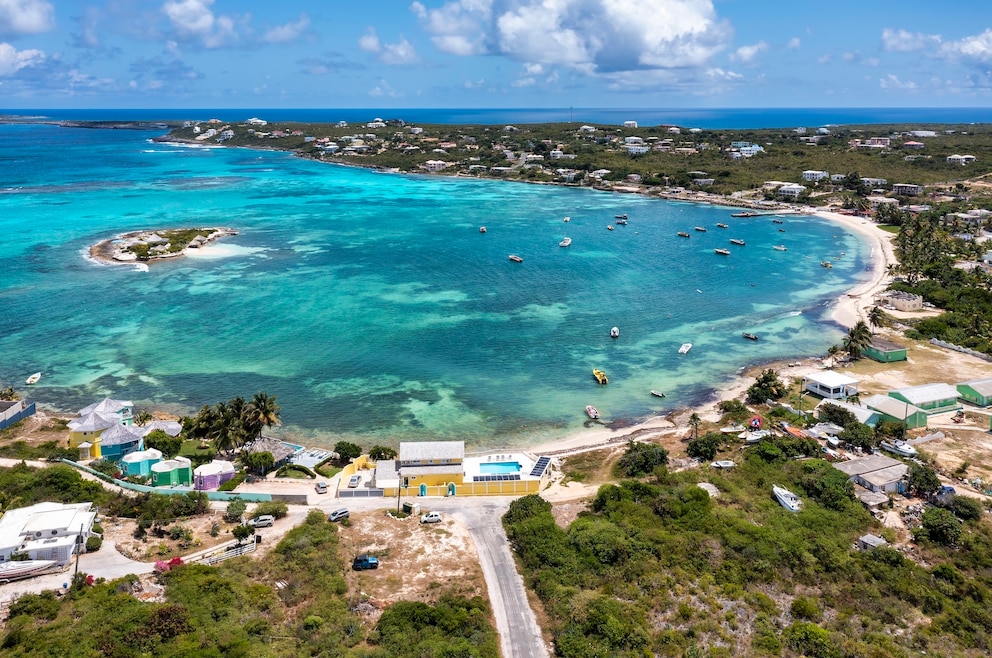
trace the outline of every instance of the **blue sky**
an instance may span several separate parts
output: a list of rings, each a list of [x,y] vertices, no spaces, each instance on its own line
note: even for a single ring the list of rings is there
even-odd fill
[[[284,108],[743,107],[971,107],[992,105],[992,1],[834,0],[828,2],[761,0],[329,0],[104,0],[0,0],[0,108]]]

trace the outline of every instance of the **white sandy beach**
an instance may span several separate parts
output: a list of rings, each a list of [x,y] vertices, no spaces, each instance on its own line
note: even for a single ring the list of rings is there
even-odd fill
[[[831,316],[834,321],[846,327],[851,327],[859,320],[865,320],[868,307],[872,305],[874,296],[886,289],[889,283],[888,266],[896,262],[891,234],[882,230],[869,219],[827,211],[816,211],[815,216],[840,224],[865,238],[871,247],[871,274],[869,279],[847,292],[839,298]],[[534,446],[529,451],[539,454],[568,454],[623,443],[632,438],[655,436],[677,432],[678,428],[666,417],[656,416],[636,425],[614,430],[603,425],[557,440]],[[750,372],[745,372],[716,389],[714,402],[740,398],[754,380]],[[789,378],[801,377],[821,369],[819,357],[802,360],[800,365],[788,368]],[[703,420],[715,422],[721,417],[715,405],[708,403],[704,409],[694,409]],[[775,363],[764,367],[776,367]],[[787,367],[784,362],[778,366]]]

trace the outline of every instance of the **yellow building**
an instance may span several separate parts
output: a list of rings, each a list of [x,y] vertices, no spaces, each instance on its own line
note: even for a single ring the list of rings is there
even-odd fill
[[[80,450],[80,460],[97,459],[102,458],[101,436],[104,431],[116,425],[130,426],[133,412],[133,405],[131,401],[117,400],[107,398],[102,401],[88,406],[79,411],[79,417],[68,422],[69,434],[68,444],[70,448],[76,448]]]

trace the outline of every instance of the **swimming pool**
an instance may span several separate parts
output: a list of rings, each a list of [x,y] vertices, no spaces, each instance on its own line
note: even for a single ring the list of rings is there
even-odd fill
[[[521,468],[520,462],[485,462],[479,464],[480,472],[488,474],[511,474],[520,472]]]

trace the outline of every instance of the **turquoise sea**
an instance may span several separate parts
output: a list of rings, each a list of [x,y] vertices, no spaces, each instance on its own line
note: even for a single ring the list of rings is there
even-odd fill
[[[132,399],[140,406],[184,413],[229,397],[264,391],[279,398],[286,432],[313,444],[348,439],[363,443],[460,438],[473,445],[519,445],[582,431],[586,404],[597,405],[605,423],[623,423],[701,400],[748,364],[825,352],[844,332],[826,317],[835,298],[867,277],[869,248],[856,236],[815,217],[734,219],[727,208],[668,202],[635,196],[494,181],[377,173],[302,160],[281,152],[174,146],[149,142],[154,133],[60,128],[41,125],[1,125],[0,135],[0,384],[19,386],[35,370],[45,374],[30,393],[41,404],[72,411],[104,396]],[[208,248],[214,257],[185,258],[144,267],[96,265],[85,258],[86,246],[125,231],[145,228],[230,225],[241,233]],[[606,370],[611,384],[597,386],[590,369]],[[616,214],[625,213],[630,224],[607,231]],[[676,354],[683,342],[694,343],[688,355]],[[761,336],[757,343],[741,338],[743,330]],[[665,400],[649,396],[651,388],[667,392]],[[568,249],[557,245],[566,234],[574,240]],[[714,255],[714,247],[730,248],[731,256]],[[612,325],[621,328],[618,340],[608,337]]]

